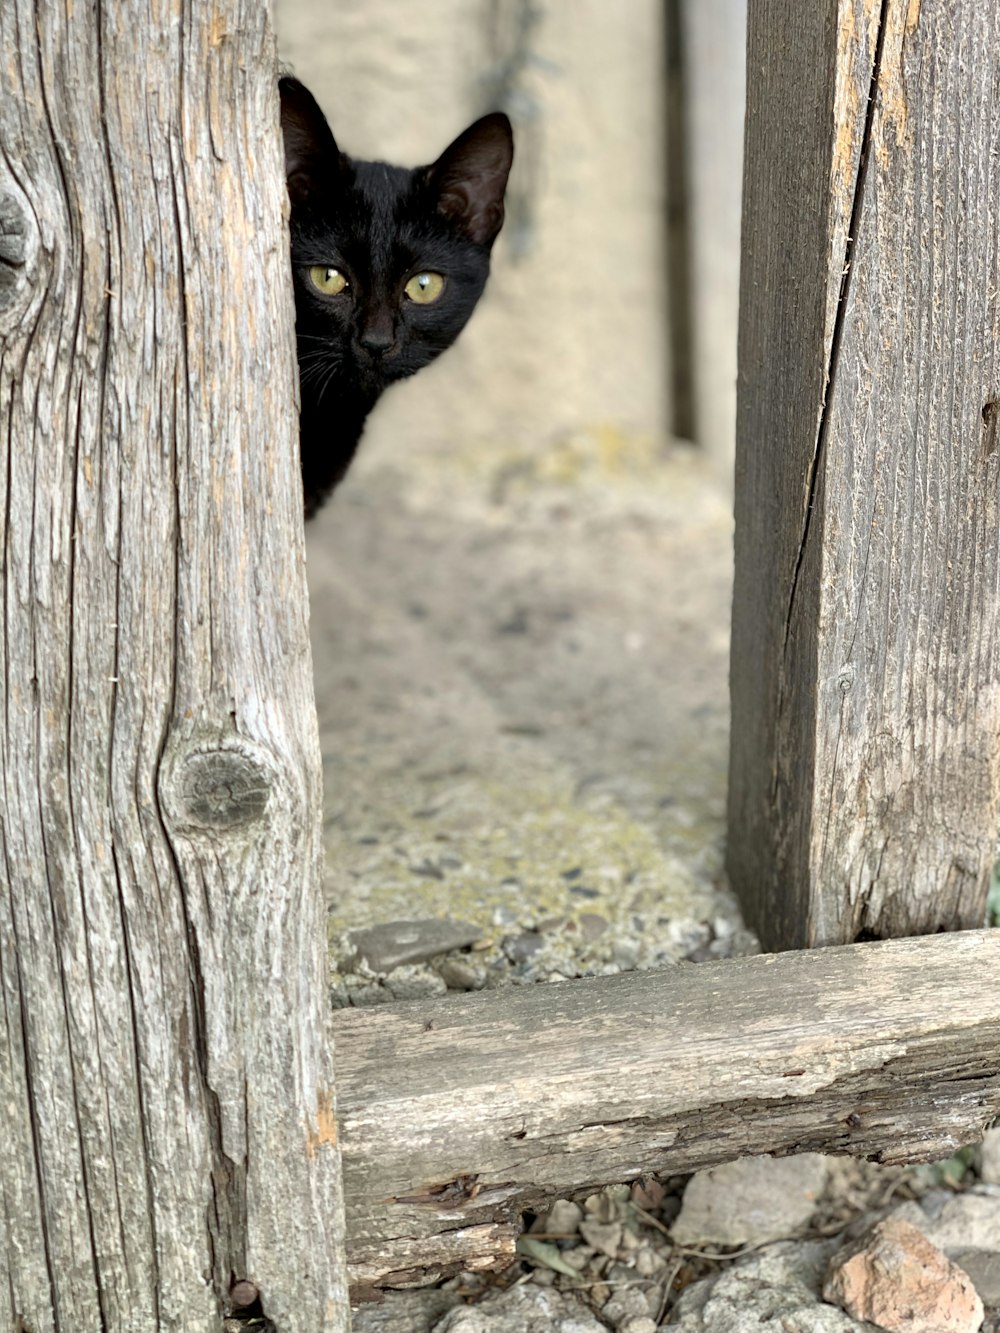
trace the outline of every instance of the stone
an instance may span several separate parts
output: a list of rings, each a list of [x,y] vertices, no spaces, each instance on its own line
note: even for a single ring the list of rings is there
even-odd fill
[[[348,940],[356,955],[365,961],[374,972],[385,973],[402,964],[420,962],[455,949],[468,946],[479,940],[483,933],[479,927],[446,918],[429,918],[416,920],[400,920],[348,932]]]
[[[647,1245],[642,1245],[635,1255],[635,1270],[642,1278],[651,1278],[663,1265],[663,1261],[657,1253]]]
[[[437,966],[437,970],[449,990],[472,991],[482,989],[486,980],[485,968],[462,959],[445,959]]]
[[[519,963],[529,961],[545,944],[545,939],[536,932],[526,932],[516,936],[507,936],[502,939],[501,944],[505,954],[512,963]]]
[[[353,986],[347,988],[347,994],[350,1007],[360,1008],[365,1007],[375,1007],[389,1002],[393,998],[390,992],[378,985]]]
[[[984,1307],[967,1274],[952,1262],[913,1225],[898,1218],[888,1218],[833,1257],[823,1291],[824,1297],[856,1318],[872,1322],[891,1333],[977,1333],[984,1317]]]
[[[819,1290],[821,1278],[837,1242],[777,1243],[711,1277],[692,1283],[680,1296],[671,1317],[670,1333],[746,1333],[749,1329],[769,1328],[786,1333],[873,1333],[869,1324],[856,1321],[839,1308],[820,1302]]]
[[[436,971],[425,965],[407,965],[395,969],[387,976],[384,985],[394,999],[401,1000],[420,999],[447,993],[447,984]]]
[[[609,922],[605,917],[597,913],[585,912],[579,915],[578,920],[582,936],[585,940],[592,941],[603,935],[609,929]]]
[[[983,1182],[1000,1186],[1000,1128],[995,1128],[985,1132],[980,1151],[980,1174]]]
[[[453,1309],[439,1322],[432,1326],[433,1333],[607,1333],[606,1328],[576,1296],[559,1292],[553,1288],[527,1284],[491,1294],[475,1306],[465,1306]]]
[[[932,1191],[918,1202],[909,1201],[892,1210],[891,1217],[913,1225],[950,1258],[960,1263],[958,1252],[973,1250],[1000,1253],[1000,1191],[992,1186],[981,1186],[956,1195],[949,1191]]]
[[[611,1222],[605,1223],[588,1218],[580,1222],[579,1230],[586,1242],[595,1249],[613,1259],[617,1257],[621,1242],[622,1232],[622,1224],[618,1222]]]
[[[641,949],[637,941],[629,939],[620,939],[613,944],[611,954],[612,960],[624,971],[632,970],[638,965]]]
[[[351,1312],[351,1333],[425,1333],[434,1321],[439,1321],[447,1311],[460,1303],[461,1297],[455,1292],[432,1288],[405,1292],[385,1292],[380,1303],[362,1305]]]
[[[969,1276],[978,1295],[984,1306],[1000,1308],[1000,1252],[974,1248],[959,1248],[952,1252],[948,1252],[948,1257]]]
[[[536,1224],[537,1229],[554,1236],[571,1236],[577,1233],[583,1216],[583,1209],[577,1204],[569,1200],[557,1199],[552,1204],[547,1215]]]
[[[601,1308],[601,1316],[610,1323],[613,1328],[620,1331],[625,1325],[638,1318],[648,1318],[650,1313],[649,1305],[646,1294],[634,1280],[634,1275],[630,1274],[632,1282],[614,1290],[610,1297]],[[659,1296],[657,1291],[656,1295],[657,1301]]]
[[[890,1217],[914,1225],[934,1245],[969,1275],[980,1298],[986,1306],[1000,1306],[1000,1189],[987,1183],[957,1195],[945,1190],[931,1191],[919,1201],[907,1201],[892,1211]]]
[[[780,1158],[760,1157],[746,1158],[695,1174],[685,1189],[681,1211],[670,1231],[675,1244],[686,1246],[709,1244],[732,1246],[756,1245],[801,1234],[808,1226],[827,1178],[826,1160],[821,1154],[802,1154],[794,1157]]]

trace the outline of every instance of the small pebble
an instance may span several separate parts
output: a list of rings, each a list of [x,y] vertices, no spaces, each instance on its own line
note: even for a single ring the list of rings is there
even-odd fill
[[[578,919],[584,939],[595,940],[606,932],[609,924],[606,918],[596,913],[586,912],[580,915]]]
[[[612,1222],[604,1223],[588,1218],[580,1223],[580,1231],[587,1243],[612,1259],[616,1258],[621,1244],[622,1234],[622,1224],[618,1222]]]
[[[563,1199],[557,1199],[553,1203],[538,1229],[554,1235],[572,1235],[577,1233],[583,1216],[583,1211],[578,1204],[572,1201]]]
[[[436,970],[450,990],[472,991],[481,989],[485,984],[485,968],[460,959],[445,959],[437,966]]]
[[[364,987],[348,987],[348,996],[350,1007],[372,1007],[389,1002],[392,998],[391,994],[380,986],[373,985]]]
[[[610,1322],[615,1329],[619,1330],[636,1318],[646,1318],[649,1314],[649,1306],[644,1292],[634,1284],[616,1287],[608,1301],[601,1308],[601,1315]],[[627,1282],[632,1273],[624,1280]],[[615,1281],[614,1275],[608,1275]]]
[[[630,940],[619,940],[612,946],[612,959],[621,969],[626,971],[635,969],[638,964],[640,953],[640,946],[638,942]]]
[[[562,1250],[561,1255],[562,1260],[571,1267],[581,1272],[588,1268],[593,1257],[593,1251],[584,1245]]]
[[[642,1246],[635,1255],[635,1270],[641,1277],[650,1278],[663,1266],[663,1261],[648,1246]]]
[[[423,965],[397,968],[387,977],[384,984],[386,989],[394,999],[403,1000],[415,999],[444,994],[448,990],[442,975],[430,968]]]
[[[506,956],[513,963],[522,963],[527,961],[544,947],[545,941],[543,937],[533,932],[526,932],[520,935],[504,937],[501,941],[501,945]]]
[[[553,1270],[542,1267],[537,1267],[533,1272],[531,1276],[531,1280],[535,1285],[547,1287],[554,1286],[556,1279],[556,1274]]]

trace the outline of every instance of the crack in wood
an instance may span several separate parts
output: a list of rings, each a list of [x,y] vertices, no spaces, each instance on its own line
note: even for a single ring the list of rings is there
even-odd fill
[[[840,288],[827,368],[824,380],[823,399],[814,448],[806,476],[806,499],[799,542],[784,619],[784,636],[782,650],[782,668],[779,689],[779,713],[783,708],[784,694],[785,666],[796,598],[821,476],[821,466],[829,431],[829,404],[838,366],[853,266],[853,260],[872,142],[872,136],[889,10],[891,0],[882,0],[878,29],[873,57],[869,91],[841,275]]]

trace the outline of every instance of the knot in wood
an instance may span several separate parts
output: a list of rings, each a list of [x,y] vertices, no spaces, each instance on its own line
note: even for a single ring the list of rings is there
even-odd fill
[[[0,189],[0,308],[10,302],[21,279],[21,271],[26,264],[29,223],[24,207],[14,195]]]
[[[186,821],[208,828],[227,829],[246,825],[259,820],[266,810],[272,785],[271,775],[259,762],[239,749],[221,747],[217,749],[198,751],[188,755],[181,763],[177,778],[179,788],[180,812]]]

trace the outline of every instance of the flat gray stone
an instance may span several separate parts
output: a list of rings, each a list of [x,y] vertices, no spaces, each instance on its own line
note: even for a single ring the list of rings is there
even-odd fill
[[[404,1292],[386,1292],[380,1304],[364,1304],[352,1311],[351,1321],[352,1333],[424,1333],[450,1309],[460,1303],[460,1297],[454,1292],[437,1289],[426,1289]]]
[[[376,972],[387,972],[403,964],[423,961],[457,948],[466,947],[482,938],[483,932],[480,927],[446,918],[429,918],[417,920],[400,920],[348,932],[348,938],[358,957],[362,959]]]
[[[510,1289],[488,1297],[476,1305],[453,1309],[434,1328],[434,1333],[607,1333],[607,1329],[576,1296],[531,1284]]]
[[[676,1244],[757,1245],[798,1235],[807,1228],[827,1179],[827,1163],[822,1155],[809,1153],[787,1158],[754,1157],[746,1158],[695,1174],[685,1189],[681,1211],[670,1232]]]

